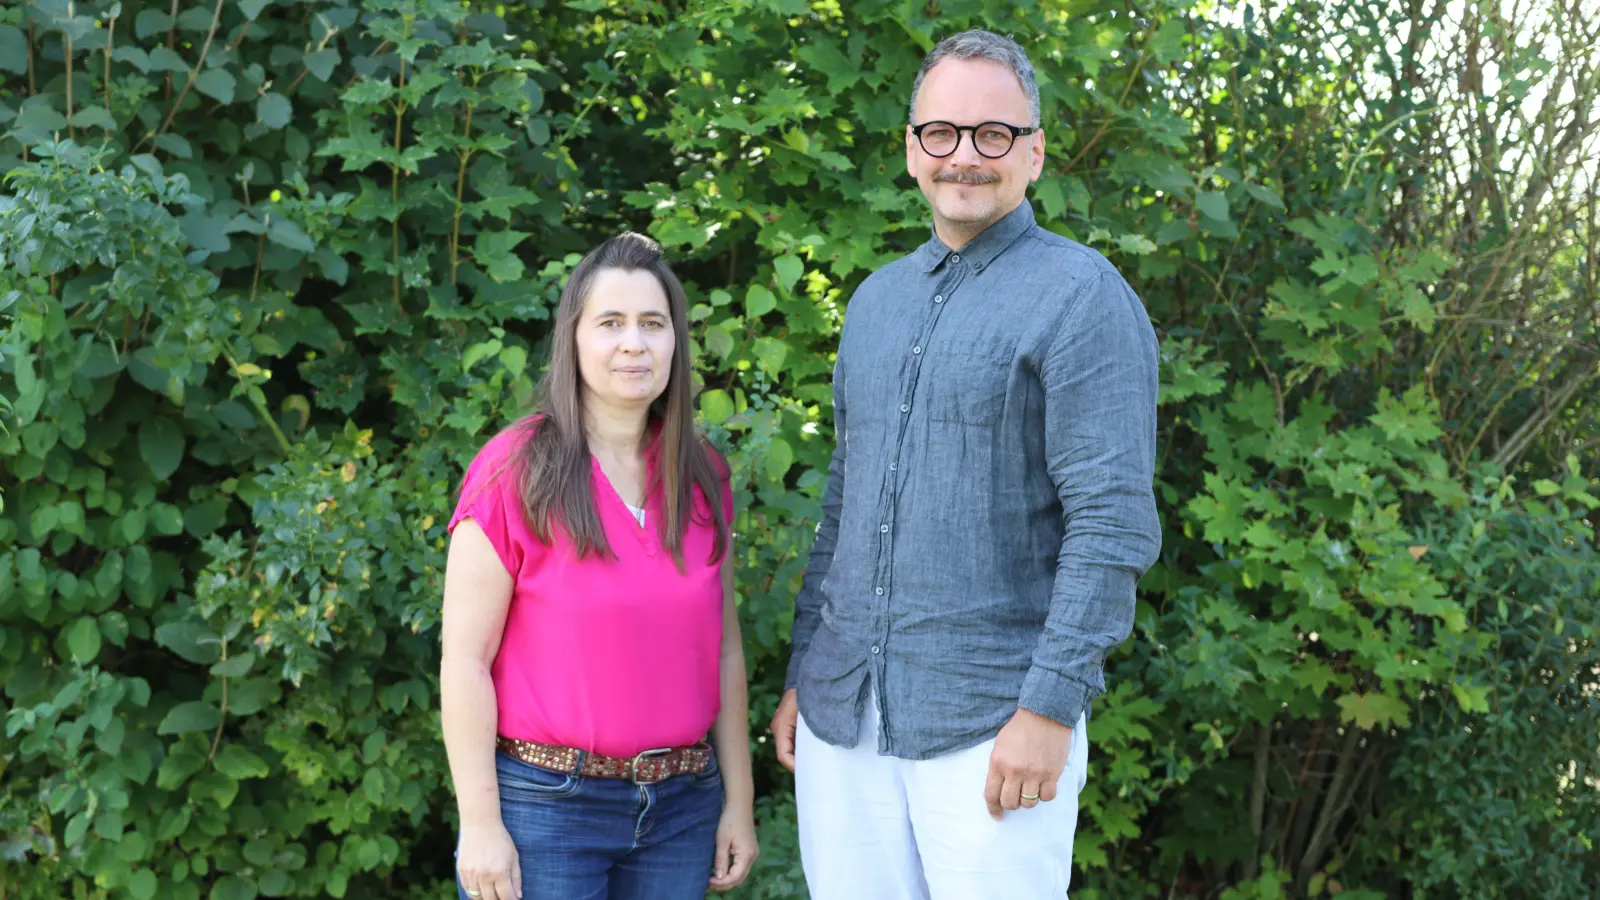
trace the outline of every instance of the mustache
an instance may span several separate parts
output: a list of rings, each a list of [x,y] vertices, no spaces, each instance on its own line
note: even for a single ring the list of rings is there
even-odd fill
[[[940,183],[953,183],[969,185],[979,185],[995,183],[1000,180],[999,176],[993,173],[960,170],[952,172],[942,172],[936,175],[933,180]]]

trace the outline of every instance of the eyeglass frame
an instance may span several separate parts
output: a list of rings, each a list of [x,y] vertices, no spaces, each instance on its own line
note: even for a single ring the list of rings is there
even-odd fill
[[[978,154],[986,159],[1002,159],[1010,153],[1019,137],[1031,135],[1041,130],[1035,126],[1016,126],[1000,121],[987,121],[972,125],[960,125],[944,120],[931,120],[918,125],[911,125],[910,129],[924,153],[933,158],[942,159],[954,155],[960,148],[962,132],[970,132],[969,141]],[[993,156],[985,153],[977,143],[976,131],[986,126],[997,126],[1008,130],[1012,136],[1011,143],[1004,152]],[[946,125],[956,130],[957,136],[955,144],[949,152],[942,154],[936,154],[928,150],[923,140],[923,130],[932,125]]]

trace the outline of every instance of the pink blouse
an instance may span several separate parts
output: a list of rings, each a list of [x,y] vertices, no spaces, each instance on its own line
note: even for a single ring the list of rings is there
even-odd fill
[[[485,533],[515,582],[501,644],[491,669],[498,709],[499,735],[626,758],[649,749],[691,744],[705,738],[719,711],[723,597],[720,567],[709,563],[715,528],[702,492],[694,490],[695,509],[684,542],[685,571],[681,574],[658,536],[661,496],[647,497],[645,526],[641,526],[592,457],[591,492],[614,559],[590,555],[580,560],[567,533],[556,527],[550,544],[541,543],[527,524],[517,484],[519,459],[534,423],[525,419],[488,441],[470,465],[449,529],[471,517]],[[732,493],[725,480],[721,500],[731,525]]]

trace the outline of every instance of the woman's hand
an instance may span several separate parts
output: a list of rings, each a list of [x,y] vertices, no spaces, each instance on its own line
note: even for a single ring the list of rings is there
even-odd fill
[[[522,892],[520,865],[517,851],[512,839],[502,822],[497,821],[492,824],[472,825],[463,824],[457,855],[457,866],[459,879],[468,896],[476,900],[520,900]]]
[[[725,806],[717,831],[713,875],[708,886],[714,891],[725,892],[737,887],[747,878],[759,853],[753,811],[747,803]]]

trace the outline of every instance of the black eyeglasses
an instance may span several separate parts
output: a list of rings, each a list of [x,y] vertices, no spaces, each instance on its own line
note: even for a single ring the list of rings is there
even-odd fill
[[[910,128],[924,151],[932,157],[941,158],[952,155],[958,148],[962,132],[971,132],[973,146],[981,156],[992,159],[1004,157],[1012,148],[1017,137],[1033,134],[1037,129],[1033,127],[1020,127],[1001,122],[984,122],[977,125],[957,125],[944,121],[930,121]]]

